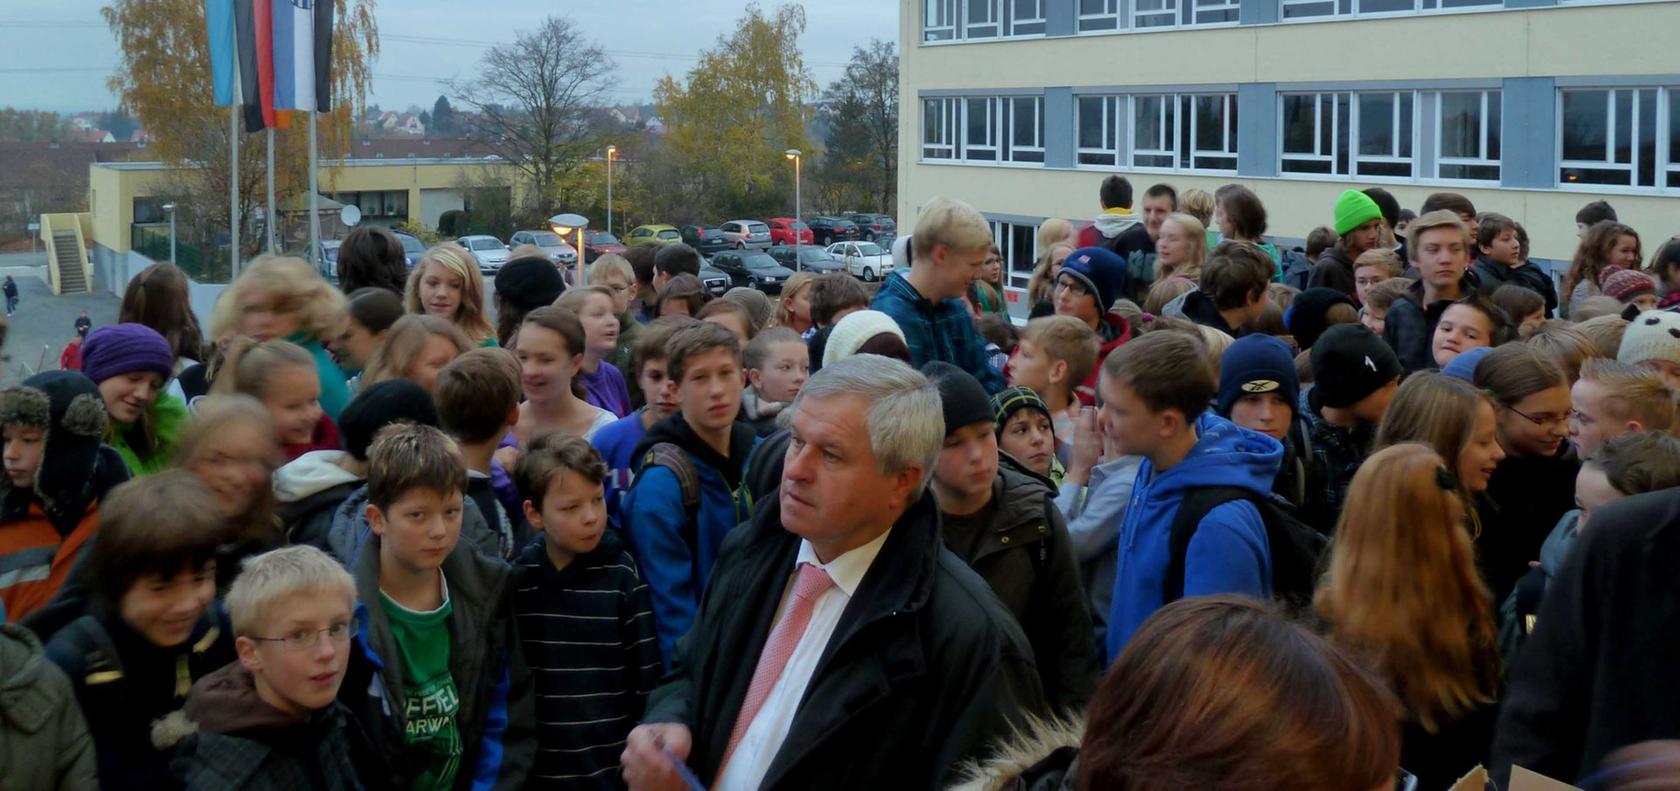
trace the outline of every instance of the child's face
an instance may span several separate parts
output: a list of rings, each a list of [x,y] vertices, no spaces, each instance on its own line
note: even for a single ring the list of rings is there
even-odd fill
[[[1385,330],[1387,308],[1376,309],[1366,305],[1361,314],[1361,323],[1375,334],[1381,336]]]
[[[794,294],[789,297],[785,298],[784,305],[791,319],[789,327],[797,332],[803,332],[812,326],[811,309],[809,296],[811,289],[810,285],[797,290]]]
[[[297,591],[266,603],[267,622],[259,634],[238,637],[236,645],[242,665],[254,675],[259,693],[265,701],[284,712],[298,716],[329,707],[335,700],[349,660],[353,601],[326,592]]]
[[[991,284],[1000,284],[1002,280],[1002,259],[1000,254],[990,252],[980,271],[980,279]]]
[[[1664,378],[1665,382],[1671,389],[1680,390],[1680,364],[1665,360],[1647,360],[1638,364],[1658,372]]]
[[[383,340],[384,333],[375,334],[353,318],[347,322],[346,330],[331,344],[330,348],[335,360],[341,369],[352,373],[361,371]]]
[[[717,324],[730,330],[737,338],[741,346],[745,347],[750,341],[749,335],[750,330],[742,316],[734,312],[725,312],[708,316],[705,321]]]
[[[937,487],[963,498],[979,498],[989,493],[997,473],[999,447],[994,423],[986,421],[964,426],[948,433],[936,463],[934,482]]]
[[[550,476],[540,509],[530,500],[524,501],[524,511],[529,522],[544,533],[549,554],[559,566],[579,555],[592,551],[599,545],[606,523],[603,485],[572,471],[566,470]]]
[[[4,446],[3,457],[5,471],[12,486],[21,489],[33,488],[35,478],[44,458],[46,432],[44,428],[8,424],[3,427]]]
[[[460,351],[452,341],[442,335],[433,335],[428,337],[415,357],[410,363],[404,376],[430,393],[433,389],[439,372],[459,355]]]
[[[612,291],[612,304],[615,315],[622,315],[628,308],[629,303],[637,294],[637,284],[628,280],[620,273],[605,274],[599,284],[606,287]]]
[[[1432,353],[1437,366],[1444,367],[1461,353],[1472,349],[1491,345],[1492,325],[1487,316],[1480,311],[1465,305],[1456,304],[1447,308],[1438,322],[1432,341]]]
[[[163,385],[163,378],[155,372],[133,371],[108,378],[97,384],[112,421],[125,425],[133,424],[152,405]]]
[[[405,492],[383,509],[369,503],[365,514],[373,532],[381,537],[381,563],[394,563],[404,571],[412,573],[439,569],[456,545],[462,525],[464,494],[459,491],[442,492],[424,488],[416,488]]]
[[[1519,263],[1520,245],[1515,229],[1508,228],[1503,231],[1488,245],[1481,248],[1482,253],[1494,262],[1510,266]]]
[[[775,346],[762,368],[750,371],[753,386],[765,400],[772,402],[792,402],[809,376],[809,351],[803,342],[788,341]]]
[[[1264,393],[1246,393],[1232,403],[1230,419],[1236,425],[1256,431],[1281,441],[1287,432],[1293,417],[1293,408],[1280,393],[1275,391]]]
[[[1151,411],[1137,396],[1132,388],[1116,380],[1105,372],[1100,376],[1099,388],[1103,403],[1099,410],[1098,420],[1106,439],[1115,445],[1121,454],[1148,456],[1161,446],[1163,426],[1160,415]]]
[[[316,372],[312,366],[288,365],[272,373],[263,400],[274,422],[277,440],[282,444],[300,445],[310,443],[323,412],[319,402],[320,386]]]
[[[1053,297],[1055,315],[1067,315],[1075,317],[1092,326],[1097,326],[1101,315],[1096,296],[1088,292],[1084,286],[1070,275],[1058,276],[1057,285]]]
[[[1521,318],[1519,326],[1519,337],[1526,339],[1534,334],[1545,321],[1545,314],[1543,308]],[[1656,298],[1653,296],[1653,303]]]
[[[1387,271],[1380,267],[1357,267],[1355,271],[1356,285],[1356,296],[1361,305],[1365,304],[1367,291],[1372,286],[1388,278]]]
[[[1497,417],[1492,405],[1478,398],[1477,416],[1474,432],[1468,444],[1460,451],[1456,464],[1456,468],[1460,484],[1467,493],[1478,494],[1486,491],[1491,477],[1500,461],[1504,460],[1505,454],[1497,439]]]
[[[999,449],[1008,453],[1034,471],[1042,475],[1049,475],[1054,457],[1055,444],[1052,423],[1048,415],[1033,408],[1023,408],[1018,410],[1010,417],[997,441]]]
[[[1569,387],[1560,384],[1532,394],[1499,411],[1497,418],[1499,442],[1507,454],[1513,456],[1551,457],[1556,455],[1569,431],[1569,414],[1572,406]]]
[[[288,336],[301,329],[302,317],[295,311],[280,312],[278,295],[259,289],[251,289],[242,293],[238,303],[239,316],[238,323],[240,333],[260,341],[265,341]]]
[[[1653,310],[1657,308],[1659,301],[1658,296],[1654,293],[1646,293],[1633,298],[1627,303],[1638,307],[1641,312]]]
[[[585,331],[587,351],[606,357],[616,351],[620,330],[618,316],[622,311],[615,311],[613,301],[604,295],[595,294],[589,297],[578,313],[578,317]]]
[[[206,439],[192,458],[184,460],[184,467],[210,487],[216,496],[224,516],[232,518],[245,514],[259,494],[270,484],[273,467],[271,460],[276,452],[274,436],[260,430],[259,426],[241,422],[231,424]]]
[[[645,360],[638,376],[638,385],[646,401],[647,409],[655,414],[657,419],[662,419],[676,413],[681,406],[675,381],[668,376],[666,359]]]
[[[1641,260],[1640,244],[1638,238],[1633,236],[1623,235],[1618,238],[1611,250],[1610,263],[1624,268],[1636,270],[1640,268]]]
[[[1585,528],[1591,515],[1602,506],[1626,496],[1611,485],[1604,472],[1595,464],[1589,462],[1582,465],[1577,475],[1575,500],[1576,506],[1582,511],[1577,525],[1578,530]]]
[[[1177,222],[1168,221],[1161,224],[1159,228],[1156,246],[1157,260],[1160,265],[1175,266],[1186,262],[1190,245],[1188,235],[1183,227]]]
[[[444,266],[435,262],[429,262],[418,285],[418,298],[426,313],[454,322],[461,306],[464,284],[461,277]]]
[[[1449,289],[1459,283],[1468,264],[1468,256],[1465,237],[1452,227],[1430,228],[1422,233],[1418,241],[1418,250],[1409,252],[1413,257],[1421,277],[1426,284],[1437,289]]]
[[[1015,353],[1006,364],[1011,385],[1029,388],[1043,396],[1051,386],[1050,360],[1032,341],[1024,337],[1019,342]]]
[[[583,357],[569,353],[564,340],[558,333],[535,324],[525,324],[519,330],[516,352],[521,364],[521,384],[527,399],[552,400],[570,392],[572,379],[577,376]]]
[[[714,348],[695,355],[686,360],[682,379],[678,386],[679,397],[684,418],[691,426],[711,432],[727,432],[737,415],[741,393],[741,368],[736,355],[726,348]]]
[[[172,575],[150,574],[140,577],[119,600],[119,615],[124,622],[155,646],[167,648],[180,645],[189,639],[194,628],[215,595],[215,565],[213,561],[198,569],[184,569]]]

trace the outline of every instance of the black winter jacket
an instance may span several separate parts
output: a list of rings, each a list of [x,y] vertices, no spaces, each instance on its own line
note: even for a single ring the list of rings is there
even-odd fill
[[[1541,546],[1563,515],[1574,508],[1575,480],[1582,464],[1572,447],[1566,443],[1554,457],[1512,456],[1501,461],[1490,478],[1485,496],[1479,499],[1476,511],[1481,529],[1475,539],[1478,565],[1496,603],[1504,601],[1533,562],[1539,561]]]
[[[1339,246],[1331,246],[1323,251],[1315,264],[1308,282],[1308,287],[1327,287],[1341,292],[1351,299],[1357,299],[1357,293],[1354,263]]]
[[[925,495],[901,516],[845,610],[807,687],[806,697],[760,787],[768,789],[940,788],[952,766],[1031,714],[1042,716],[1046,710],[1028,644],[1009,614],[978,576],[940,543],[940,517],[932,498]],[[645,722],[684,723],[694,736],[688,763],[700,778],[714,779],[797,556],[800,539],[782,528],[778,500],[761,501],[751,521],[730,532],[693,628],[677,645],[670,675],[650,699]]]
[[[1529,289],[1539,294],[1545,302],[1545,315],[1549,318],[1555,314],[1559,301],[1555,286],[1550,275],[1540,270],[1538,266],[1532,263],[1515,269],[1494,262],[1484,256],[1478,256],[1472,266],[1472,271],[1479,281],[1482,289],[1490,295],[1502,285],[1514,285]],[[1510,319],[1513,324],[1519,323],[1523,317],[1513,315]]]
[[[1651,740],[1680,738],[1680,685],[1670,683],[1680,645],[1680,577],[1674,573],[1674,558],[1680,557],[1680,488],[1627,497],[1593,513],[1591,529],[1583,530],[1564,565],[1547,589],[1533,633],[1512,666],[1489,765],[1502,788],[1513,764],[1568,782],[1597,771],[1608,754],[1623,746]]]
[[[1407,373],[1436,367],[1431,347],[1433,334],[1441,316],[1450,304],[1451,300],[1438,300],[1425,307],[1423,282],[1416,282],[1398,299],[1392,304],[1386,316],[1383,338],[1395,352]],[[1466,271],[1461,284],[1461,291],[1467,295],[1481,286],[1473,272]]]

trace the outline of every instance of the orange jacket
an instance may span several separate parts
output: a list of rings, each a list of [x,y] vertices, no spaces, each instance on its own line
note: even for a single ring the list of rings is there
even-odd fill
[[[5,620],[15,622],[43,607],[54,598],[98,524],[97,503],[90,504],[69,535],[61,536],[48,519],[38,503],[31,503],[25,517],[0,524],[0,601],[4,606]]]

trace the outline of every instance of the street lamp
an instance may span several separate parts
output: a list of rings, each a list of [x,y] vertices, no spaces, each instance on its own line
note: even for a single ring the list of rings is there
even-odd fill
[[[575,230],[577,235],[577,245],[578,255],[576,259],[577,270],[574,285],[580,286],[584,284],[584,272],[583,267],[584,231],[588,224],[588,220],[582,215],[571,213],[553,215],[548,221],[552,230],[563,239],[571,232]]]
[[[614,144],[606,147],[607,163],[607,212],[606,229],[607,233],[613,233],[613,194],[612,165],[618,150]]]
[[[166,203],[161,208],[169,214],[170,224],[170,263],[177,266],[179,265],[176,259],[176,225],[175,204],[171,203]]]
[[[785,151],[785,156],[794,163],[795,171],[796,201],[796,207],[794,215],[793,233],[796,251],[795,260],[795,271],[801,270],[802,236],[797,226],[801,221],[800,171],[802,151],[791,148]]]

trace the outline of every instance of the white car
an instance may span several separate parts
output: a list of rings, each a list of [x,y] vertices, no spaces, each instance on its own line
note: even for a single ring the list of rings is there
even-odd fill
[[[830,255],[842,262],[847,272],[868,282],[874,282],[892,272],[894,268],[891,253],[872,242],[839,242],[828,246],[827,251]]]
[[[456,242],[469,251],[474,257],[481,272],[487,274],[497,273],[508,260],[510,252],[507,246],[494,236],[481,235],[459,237]]]
[[[577,263],[577,250],[557,234],[548,230],[517,231],[510,239],[509,246],[515,248],[525,244],[531,244],[543,249],[553,263],[570,265]]]

